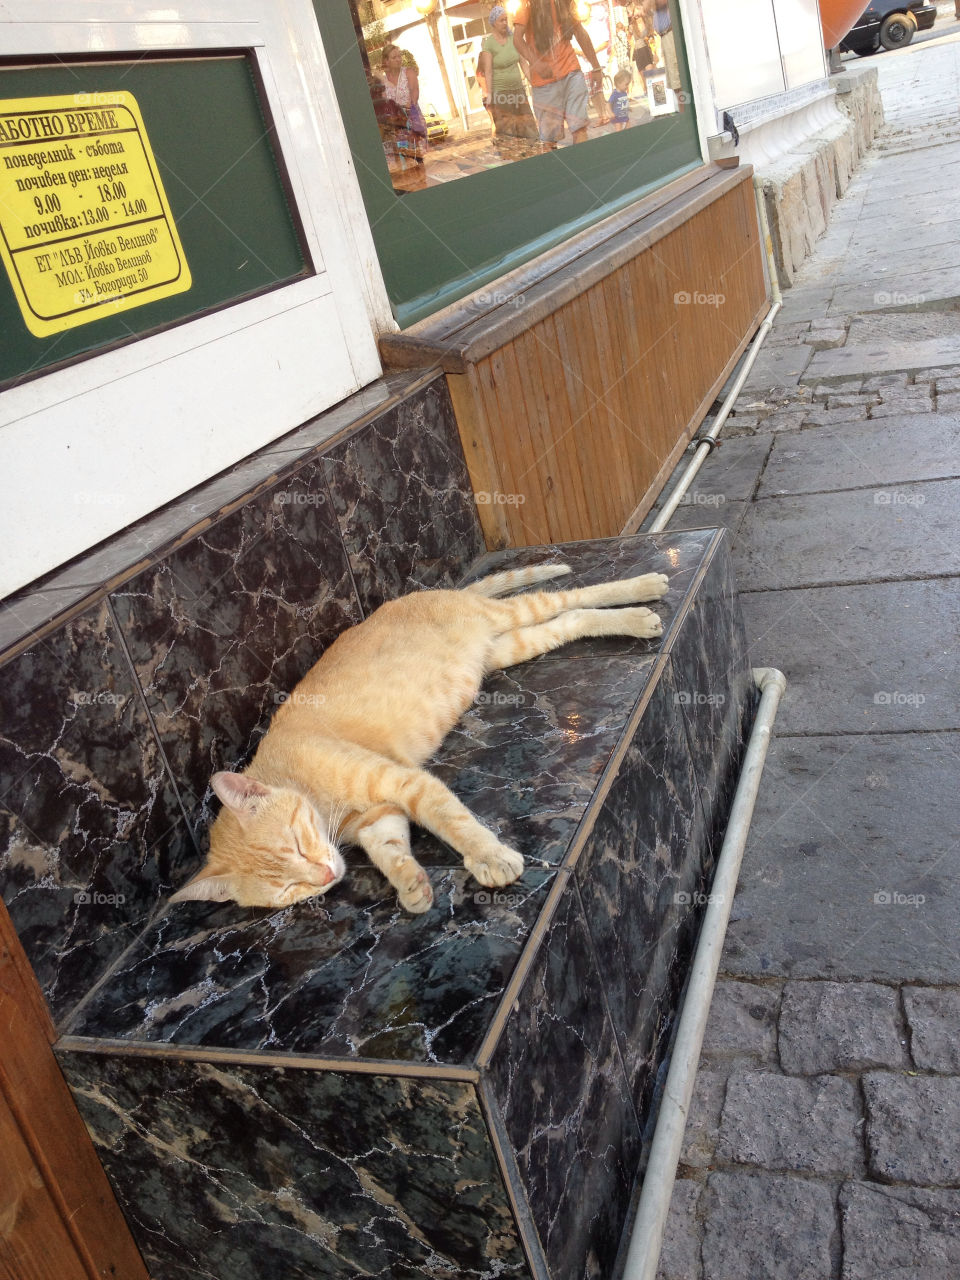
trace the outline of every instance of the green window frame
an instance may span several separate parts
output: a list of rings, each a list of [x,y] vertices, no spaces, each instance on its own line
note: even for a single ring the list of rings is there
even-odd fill
[[[312,0],[391,305],[401,328],[410,326],[613,213],[665,183],[703,164],[680,19],[675,3],[671,7],[681,78],[687,89],[685,111],[635,127],[422,190],[397,195],[390,180],[348,0]]]

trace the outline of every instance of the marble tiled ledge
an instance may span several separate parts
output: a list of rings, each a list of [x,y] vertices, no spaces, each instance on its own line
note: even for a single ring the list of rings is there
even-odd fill
[[[278,702],[344,628],[360,620],[386,598],[414,588],[454,584],[485,548],[450,401],[442,375],[392,375],[76,563],[0,610],[0,891],[58,1026],[164,906],[169,893],[199,867],[211,810],[210,775],[219,768],[243,768]]]
[[[396,410],[403,417],[406,405],[419,399],[432,382],[442,387],[440,369],[395,370],[218,475],[6,599],[0,601],[0,660],[59,625],[62,619],[100,599],[150,565],[164,560],[171,551],[197,537],[232,511],[269,489],[312,457],[330,453]],[[426,420],[437,413],[434,407],[427,406]],[[430,431],[429,421],[418,424]]]
[[[477,572],[555,555],[574,567],[572,585],[656,570],[671,574],[661,642],[587,641],[494,676],[432,766],[479,815],[528,858],[523,878],[499,893],[479,889],[451,851],[419,832],[417,854],[430,869],[437,902],[426,916],[406,917],[378,874],[353,857],[348,879],[327,897],[276,913],[190,903],[162,912],[77,1007],[57,1052],[155,1280],[203,1274],[237,1280],[275,1271],[291,1276],[531,1276],[559,1280],[610,1275],[642,1149],[641,1139],[697,927],[697,899],[708,883],[756,700],[722,531],[693,531],[500,553],[480,561]]]

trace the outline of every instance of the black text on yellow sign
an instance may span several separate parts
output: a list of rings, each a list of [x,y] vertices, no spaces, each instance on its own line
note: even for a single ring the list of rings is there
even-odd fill
[[[137,104],[131,93],[117,92],[0,101],[0,252],[27,327],[33,335],[43,338],[190,289],[191,276]]]

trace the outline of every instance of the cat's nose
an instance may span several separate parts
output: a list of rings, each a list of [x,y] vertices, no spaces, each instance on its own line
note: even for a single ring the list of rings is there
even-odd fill
[[[325,888],[330,887],[344,876],[346,868],[342,857],[338,850],[331,850],[326,863],[318,866],[316,874],[318,884]]]

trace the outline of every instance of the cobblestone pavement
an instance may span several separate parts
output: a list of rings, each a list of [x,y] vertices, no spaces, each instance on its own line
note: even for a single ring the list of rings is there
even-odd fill
[[[717,452],[711,455],[671,528],[723,523],[731,529],[753,662],[783,668],[789,683],[770,751],[718,978],[661,1264],[661,1280],[958,1280],[960,1265],[960,449],[960,41],[949,38],[876,59],[889,124],[786,301]]]

